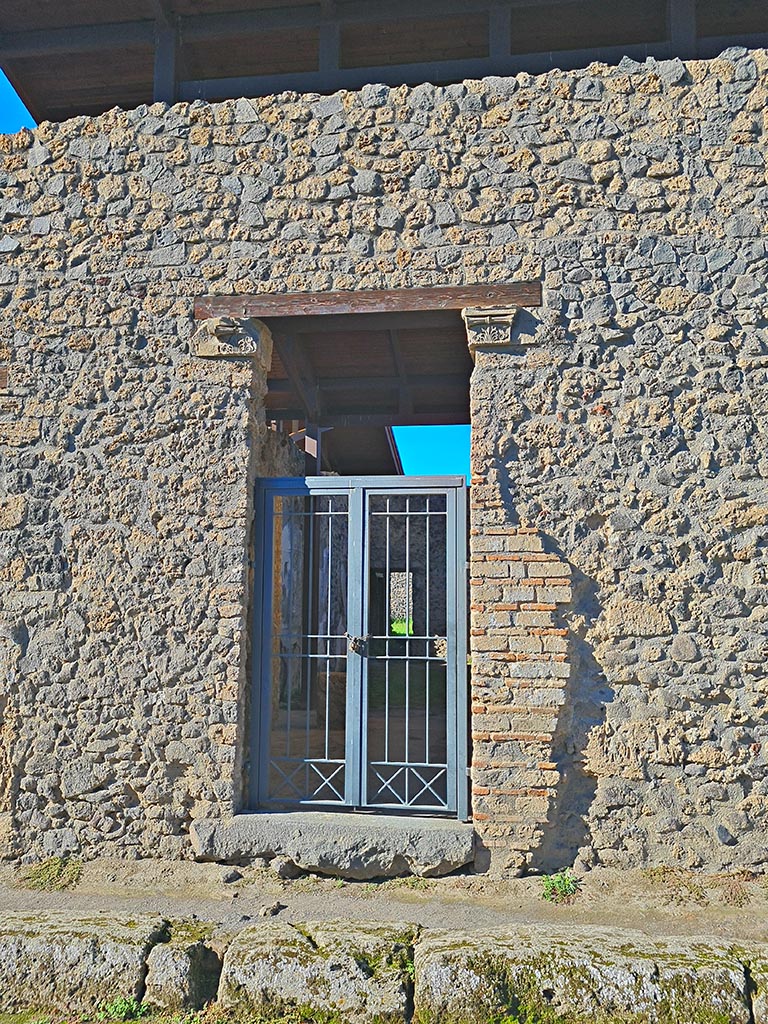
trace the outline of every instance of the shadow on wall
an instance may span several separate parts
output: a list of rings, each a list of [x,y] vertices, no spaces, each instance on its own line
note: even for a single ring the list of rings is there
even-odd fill
[[[614,690],[610,687],[590,645],[585,638],[588,630],[602,612],[597,597],[598,585],[589,577],[571,565],[573,598],[570,608],[558,614],[557,626],[568,628],[570,674],[552,743],[551,760],[557,764],[560,774],[556,795],[551,804],[540,844],[532,853],[529,871],[550,873],[574,864],[582,848],[590,845],[589,811],[596,794],[597,778],[585,771],[585,754],[590,734],[605,722],[607,705],[614,699]],[[550,539],[544,546],[570,564],[562,551]],[[584,850],[585,866],[589,866],[589,852]]]

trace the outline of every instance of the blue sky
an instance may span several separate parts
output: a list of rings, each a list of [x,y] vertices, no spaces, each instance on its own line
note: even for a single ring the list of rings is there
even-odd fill
[[[469,481],[469,463],[470,429],[469,424],[456,426],[419,426],[395,427],[394,432],[405,475],[465,475]]]
[[[394,431],[404,470],[407,475],[469,475],[469,426],[442,426],[412,427],[396,427]],[[0,72],[0,133],[16,132],[22,127],[32,127],[34,122],[4,75]]]
[[[0,133],[15,133],[22,127],[32,127],[34,122],[3,73],[0,70]]]

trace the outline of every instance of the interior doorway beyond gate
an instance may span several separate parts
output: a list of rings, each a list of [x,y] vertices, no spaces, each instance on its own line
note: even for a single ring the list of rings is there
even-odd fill
[[[466,490],[464,478],[330,477],[262,480],[256,497],[259,522],[256,564],[263,568],[256,586],[254,709],[252,744],[252,803],[261,808],[331,807],[466,817],[468,813],[466,711]]]

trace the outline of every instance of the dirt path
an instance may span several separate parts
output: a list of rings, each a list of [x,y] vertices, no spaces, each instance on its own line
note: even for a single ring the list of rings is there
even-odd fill
[[[733,877],[696,875],[682,872],[594,871],[583,877],[581,891],[571,904],[555,906],[541,899],[542,879],[524,878],[500,882],[471,875],[432,880],[400,879],[379,883],[345,882],[311,876],[285,882],[268,870],[242,869],[243,878],[225,882],[233,869],[210,864],[100,859],[84,865],[81,879],[72,891],[38,892],[24,888],[10,867],[0,867],[0,911],[33,913],[57,909],[78,917],[98,913],[157,913],[170,918],[195,916],[232,927],[258,916],[262,907],[280,902],[280,917],[292,922],[338,919],[356,921],[408,921],[432,928],[480,930],[518,924],[546,923],[599,924],[638,929],[651,936],[679,934],[713,935],[723,939],[768,941],[768,886],[765,879],[744,880]]]

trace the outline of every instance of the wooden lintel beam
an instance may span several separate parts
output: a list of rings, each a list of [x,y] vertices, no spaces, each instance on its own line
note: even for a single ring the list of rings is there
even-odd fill
[[[541,306],[542,292],[540,281],[528,281],[505,284],[474,285],[385,290],[342,291],[321,293],[293,293],[204,297],[196,299],[194,313],[197,320],[223,316],[237,318],[247,317],[266,318],[273,316],[315,316],[352,313],[392,313],[424,310],[449,309],[457,310],[471,306],[515,305],[529,307]]]
[[[437,410],[433,412],[413,413],[406,418],[396,412],[382,413],[348,413],[322,417],[318,426],[341,428],[372,426],[386,427],[391,426],[420,425],[452,425],[469,423],[469,409]]]
[[[458,424],[470,423],[469,402],[442,407],[417,410],[404,417],[396,408],[365,408],[361,405],[332,412],[324,412],[319,418],[316,425],[320,429],[363,426],[388,426]],[[305,422],[306,413],[300,408],[275,408],[268,404],[266,411],[267,419],[283,421],[297,421]]]

